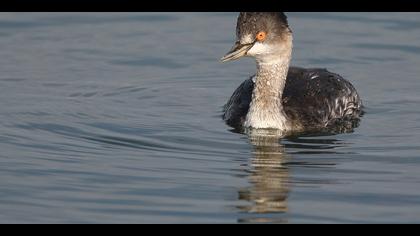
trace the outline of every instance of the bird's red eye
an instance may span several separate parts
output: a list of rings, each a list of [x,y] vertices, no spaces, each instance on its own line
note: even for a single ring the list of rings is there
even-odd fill
[[[257,33],[256,38],[258,41],[264,41],[266,37],[266,33],[263,31],[261,31]]]

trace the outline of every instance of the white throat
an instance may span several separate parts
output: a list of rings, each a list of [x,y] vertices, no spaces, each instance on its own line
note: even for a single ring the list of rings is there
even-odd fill
[[[265,56],[264,58],[256,58],[257,64],[257,70],[255,82],[250,105],[244,124],[244,128],[269,129],[290,130],[292,127],[283,109],[282,102],[282,96],[287,77],[291,56],[292,47],[290,39],[290,45],[286,44],[281,53],[269,57]]]

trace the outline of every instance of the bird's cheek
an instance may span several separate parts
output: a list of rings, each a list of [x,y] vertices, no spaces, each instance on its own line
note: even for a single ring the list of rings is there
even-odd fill
[[[255,56],[262,55],[264,54],[266,50],[264,45],[262,43],[256,42],[258,43],[255,43],[253,47],[248,50],[247,55],[251,56]]]

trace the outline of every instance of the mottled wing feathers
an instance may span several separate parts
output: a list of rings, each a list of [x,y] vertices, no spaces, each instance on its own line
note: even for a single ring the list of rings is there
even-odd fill
[[[234,92],[228,101],[224,106],[223,113],[223,118],[227,124],[233,127],[237,127],[242,126],[243,123],[249,108],[249,105],[251,101],[253,86],[254,88],[254,83],[252,79],[254,77],[250,77],[250,78],[244,81]]]
[[[301,120],[303,124],[307,129],[313,126],[318,126],[322,127],[327,126],[332,122],[336,123],[338,119],[351,119],[359,117],[361,110],[361,101],[354,87],[346,80],[339,75],[328,71],[325,69],[306,69],[294,67],[289,70],[289,72],[283,96],[283,103],[287,115],[292,116],[291,118]]]

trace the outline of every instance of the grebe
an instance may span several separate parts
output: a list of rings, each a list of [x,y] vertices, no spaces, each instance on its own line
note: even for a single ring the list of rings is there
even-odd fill
[[[351,83],[344,79],[339,75],[323,69],[313,68],[307,69],[296,67],[289,67],[292,50],[292,32],[289,27],[286,15],[282,13],[266,12],[241,12],[237,20],[236,35],[237,39],[234,47],[220,60],[224,62],[234,60],[244,56],[249,56],[255,58],[257,66],[256,74],[243,82],[235,91],[223,109],[223,118],[227,124],[235,128],[256,129],[274,129],[287,132],[316,130],[343,123],[358,120],[362,112],[362,102],[357,92]]]

